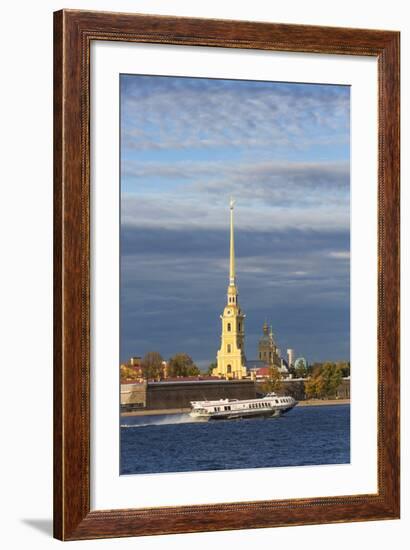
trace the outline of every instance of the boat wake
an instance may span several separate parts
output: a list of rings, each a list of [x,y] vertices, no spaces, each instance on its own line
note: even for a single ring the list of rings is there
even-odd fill
[[[121,428],[138,428],[150,426],[172,425],[175,424],[182,424],[196,422],[187,414],[172,414],[174,415],[161,416],[160,418],[153,416],[149,418],[141,418],[141,422],[133,424],[121,424]]]

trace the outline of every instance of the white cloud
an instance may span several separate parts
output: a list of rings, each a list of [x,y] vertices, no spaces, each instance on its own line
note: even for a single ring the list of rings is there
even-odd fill
[[[150,80],[149,94],[141,78],[136,76],[133,89],[129,87],[123,95],[123,143],[126,148],[151,149],[177,149],[201,147],[289,145],[300,147],[310,145],[313,141],[329,143],[347,139],[349,119],[349,98],[347,93],[340,93],[340,89],[314,85],[301,87],[274,83],[258,84],[252,87],[250,83],[228,84],[216,81],[202,81],[202,85],[192,79],[180,79],[174,78]]]
[[[340,260],[350,260],[350,251],[332,251],[328,253],[328,257]]]

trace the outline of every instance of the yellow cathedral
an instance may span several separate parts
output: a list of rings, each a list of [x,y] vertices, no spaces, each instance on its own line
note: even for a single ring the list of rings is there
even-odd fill
[[[235,263],[234,238],[234,202],[231,198],[230,205],[230,252],[229,275],[229,283],[227,293],[227,303],[221,316],[222,325],[221,344],[219,351],[217,353],[217,366],[213,370],[213,375],[229,379],[241,379],[245,377],[247,373],[246,366],[246,360],[244,350],[244,322],[245,316],[239,305],[238,298],[238,291],[236,286]]]

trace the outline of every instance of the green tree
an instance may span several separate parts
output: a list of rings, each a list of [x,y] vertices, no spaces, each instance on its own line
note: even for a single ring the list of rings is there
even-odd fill
[[[188,354],[184,353],[179,353],[171,357],[169,361],[169,372],[171,376],[180,376],[182,377],[199,375],[200,371],[194,363],[192,359]]]
[[[320,375],[322,379],[322,383],[321,392],[323,397],[335,397],[337,389],[341,382],[342,378],[342,371],[340,367],[334,363],[325,363],[322,368]]]
[[[343,377],[347,377],[350,376],[350,362],[341,362],[337,363],[337,365],[341,370],[342,371],[342,375]]]
[[[292,375],[293,378],[296,378],[296,370],[294,366],[292,365],[290,365],[288,369],[289,374]]]
[[[308,371],[306,365],[302,364],[299,364],[295,369],[295,377],[298,378],[306,378],[308,374]]]
[[[163,376],[163,359],[160,353],[153,351],[155,352],[149,352],[142,358],[141,364],[143,375],[145,379],[153,379],[160,380]]]
[[[210,375],[212,375],[213,369],[217,367],[217,363],[216,362],[212,362],[209,366],[207,370],[207,374]]]
[[[282,377],[280,372],[278,368],[274,366],[270,366],[269,369],[268,375],[266,379],[263,383],[261,387],[263,392],[267,393],[280,391],[282,387]]]

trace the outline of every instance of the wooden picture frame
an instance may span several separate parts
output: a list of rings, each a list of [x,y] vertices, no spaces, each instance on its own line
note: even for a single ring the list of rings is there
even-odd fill
[[[400,505],[399,446],[399,37],[399,32],[174,17],[64,10],[54,13],[54,537],[69,540],[282,526],[389,519],[398,518]],[[295,499],[139,509],[90,510],[90,152],[89,144],[90,100],[90,46],[93,40],[137,42],[330,54],[369,56],[377,58],[378,66],[379,152],[378,167],[378,494],[367,494]]]

